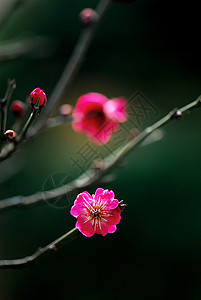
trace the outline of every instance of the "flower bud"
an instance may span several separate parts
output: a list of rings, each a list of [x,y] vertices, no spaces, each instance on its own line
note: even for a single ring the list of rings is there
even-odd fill
[[[98,21],[98,16],[97,12],[92,9],[88,8],[83,9],[80,13],[79,16],[79,18],[81,23],[84,27],[87,26],[88,26]]]
[[[176,109],[172,112],[172,118],[176,120],[181,120],[183,116],[181,111],[180,111]]]
[[[22,118],[24,115],[25,110],[25,106],[24,103],[18,100],[15,100],[12,104],[11,109],[12,113],[17,117]]]
[[[64,104],[60,106],[59,110],[59,114],[64,117],[69,117],[67,116],[71,115],[73,108],[71,105],[67,104]]]
[[[123,200],[120,200],[119,203],[119,205],[118,205],[122,211],[127,207],[127,203],[126,205]]]
[[[16,140],[16,136],[17,136],[15,132],[12,130],[7,130],[4,134],[5,141],[6,140],[10,142],[15,142]]]
[[[37,88],[33,90],[30,94],[30,101],[32,108],[38,109],[40,111],[44,108],[47,102],[46,94],[39,88]]]

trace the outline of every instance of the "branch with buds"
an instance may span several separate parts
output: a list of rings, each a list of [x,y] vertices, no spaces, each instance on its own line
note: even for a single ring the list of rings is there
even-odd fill
[[[54,195],[53,198],[45,199],[45,194],[39,193],[26,197],[17,196],[9,199],[3,200],[0,203],[0,210],[2,210],[17,207],[27,207],[43,203],[48,200],[49,201],[55,200],[56,198],[66,194],[71,193],[75,188],[76,190],[89,187],[93,184],[97,182],[108,172],[127,154],[132,150],[136,149],[144,140],[156,130],[161,127],[168,123],[172,120],[180,120],[185,112],[188,112],[192,110],[201,106],[201,96],[191,103],[179,109],[175,109],[169,113],[163,118],[151,126],[147,128],[138,135],[135,139],[131,140],[125,145],[120,148],[112,155],[107,157],[99,166],[99,172],[93,168],[82,175],[70,184],[59,188],[54,190],[54,193],[49,193],[49,195],[54,194]],[[65,240],[69,239],[74,233],[78,232],[76,227],[53,242],[44,247],[40,248],[32,255],[21,259],[5,260],[0,260],[0,269],[15,268],[21,268],[32,264],[40,258],[46,253],[56,250],[56,246]],[[122,211],[126,206],[121,199],[118,205]],[[71,188],[67,189],[71,184]],[[48,191],[47,193],[46,197],[48,197]]]
[[[51,190],[42,192],[38,192],[29,196],[16,196],[6,199],[0,201],[0,212],[6,210],[14,208],[25,208],[48,203],[51,203],[65,195],[70,195],[74,192],[77,192],[95,185],[102,180],[104,181],[105,176],[130,152],[134,150],[139,146],[155,131],[165,125],[171,121],[176,120],[180,120],[185,112],[188,112],[192,110],[201,106],[201,95],[196,100],[189,104],[179,109],[174,109],[163,118],[137,135],[135,138],[129,141],[103,160],[97,163],[95,161],[92,168],[85,172],[76,179],[68,184],[62,186],[58,188]]]
[[[9,80],[8,83],[8,85],[6,93],[3,99],[0,99],[0,105],[1,119],[0,136],[0,153],[4,142],[4,134],[6,130],[7,118],[7,111],[9,102],[13,92],[16,87],[15,80]]]
[[[30,94],[31,112],[20,132],[21,125],[21,121],[16,123],[15,127],[19,129],[19,134],[16,134],[14,130],[7,129],[7,108],[15,86],[15,80],[8,81],[8,88],[4,98],[0,100],[1,125],[0,130],[0,162],[9,157],[24,144],[32,138],[36,137],[44,129],[51,128],[74,121],[72,114],[72,109],[69,105],[65,105],[61,108],[60,115],[53,118],[49,118],[59,102],[64,92],[70,85],[73,79],[77,73],[84,59],[93,37],[98,24],[112,0],[101,0],[96,10],[88,9],[84,9],[80,14],[80,21],[83,27],[83,31],[77,43],[70,59],[66,66],[51,95],[47,107],[36,124],[34,122],[41,111],[45,106],[47,101],[45,93],[41,89],[37,88]],[[61,198],[63,196],[72,194],[74,191],[78,192],[93,186],[99,183],[103,184],[111,179],[109,172],[121,162],[124,157],[143,143],[151,134],[171,121],[182,119],[183,114],[201,106],[201,96],[193,102],[179,109],[174,109],[163,118],[131,139],[125,144],[120,147],[110,155],[101,161],[95,161],[90,169],[68,184],[52,190],[43,192],[38,192],[29,196],[15,196],[0,201],[0,212],[13,208],[27,208],[46,203],[50,203]],[[120,220],[120,213],[127,206],[121,201],[115,200],[113,191],[104,190],[100,188],[92,196],[86,191],[78,195],[72,208],[71,213],[77,220],[76,227],[44,247],[39,248],[36,252],[31,255],[21,259],[5,260],[0,260],[0,269],[13,268],[21,268],[33,264],[46,254],[56,250],[56,247],[78,233],[78,230],[88,237],[96,233],[104,235],[114,232]],[[99,101],[99,117],[103,119],[107,116],[112,122],[113,127],[118,128],[118,123],[124,122],[123,107],[124,99],[119,99],[107,101],[107,98],[100,94],[90,93],[90,97],[98,97]],[[12,111],[20,118],[24,116],[25,107],[19,100],[12,103]],[[115,0],[121,2],[131,2],[134,0]],[[118,111],[118,115],[114,113],[114,106]],[[19,0],[12,3],[20,3],[23,2]],[[89,111],[90,118],[94,115]],[[10,143],[5,145],[6,141]]]
[[[73,228],[73,229],[69,231],[54,241],[47,245],[48,246],[38,248],[38,250],[33,254],[24,258],[19,259],[7,260],[1,260],[0,263],[0,269],[17,269],[25,267],[35,263],[41,258],[46,254],[51,252],[55,252],[57,250],[57,246],[73,237],[74,236],[79,233],[77,229],[78,228]]]
[[[75,47],[70,59],[67,64],[50,97],[49,98],[47,107],[43,114],[40,117],[40,119],[35,126],[31,126],[28,131],[27,129],[26,136],[23,140],[23,144],[40,134],[43,129],[47,128],[48,124],[48,119],[52,113],[59,102],[64,92],[69,87],[71,83],[81,66],[84,60],[87,50],[88,50],[98,24],[101,20],[103,16],[110,4],[111,4],[112,0],[101,0],[98,5],[96,10],[90,10],[90,13],[85,11],[81,13],[80,18],[81,23],[84,27],[79,39]],[[16,147],[16,145],[10,145],[7,147],[5,147],[0,155],[0,162],[5,160],[11,156],[19,147]],[[88,19],[87,24],[86,23],[86,18]]]
[[[10,269],[23,268],[31,265],[35,263],[45,255],[43,254],[47,254],[51,252],[55,252],[57,250],[57,246],[61,245],[62,244],[68,240],[73,238],[74,237],[78,236],[79,232],[77,226],[46,246],[44,247],[39,247],[37,251],[31,255],[24,258],[19,259],[7,260],[0,260],[0,269]],[[116,209],[120,209],[120,211],[124,210],[126,206],[127,205],[123,203],[123,200],[117,202],[118,208]],[[94,213],[97,214],[97,212]]]

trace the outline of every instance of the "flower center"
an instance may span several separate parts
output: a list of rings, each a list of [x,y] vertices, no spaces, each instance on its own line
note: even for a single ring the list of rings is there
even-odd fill
[[[97,119],[102,120],[106,117],[105,116],[102,110],[97,111],[99,110],[92,110],[94,111],[90,111],[86,114],[85,118],[87,119],[94,118],[99,118]]]
[[[102,211],[100,207],[94,207],[94,208],[91,212],[92,217],[95,218],[101,219],[102,215]]]

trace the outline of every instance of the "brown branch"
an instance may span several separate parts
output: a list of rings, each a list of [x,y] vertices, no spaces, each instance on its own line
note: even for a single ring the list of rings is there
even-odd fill
[[[79,233],[78,229],[76,228],[74,228],[68,232],[57,239],[46,246],[44,247],[40,247],[36,252],[31,255],[20,259],[4,260],[0,260],[0,269],[14,269],[23,268],[27,266],[31,265],[38,261],[38,260],[44,256],[44,254],[51,252],[55,252],[56,248],[57,250],[56,246],[60,245],[63,242],[68,240],[74,236],[74,235]]]
[[[119,161],[123,157],[138,146],[151,134],[156,130],[166,124],[170,121],[176,119],[180,119],[183,113],[191,110],[201,105],[201,95],[198,99],[187,105],[178,110],[177,109],[172,111],[163,118],[151,126],[147,128],[137,136],[134,140],[130,140],[127,144],[120,148],[111,155],[106,158],[102,163],[102,168],[100,168],[99,172],[95,172],[95,169],[86,172],[76,180],[73,182],[74,186],[68,191],[64,190],[70,185],[66,185],[58,189],[53,190],[50,192],[57,192],[57,197],[61,197],[61,196],[71,192],[76,188],[86,187],[98,180],[107,172],[113,168]],[[24,258],[19,259],[5,260],[0,260],[0,269],[11,269],[22,268],[32,264],[38,260],[46,253],[56,250],[56,246],[62,242],[70,238],[74,233],[78,233],[78,229],[75,228],[65,234],[46,246],[38,249],[35,253],[31,255]],[[24,203],[20,197],[14,197],[0,202],[0,203],[4,205],[0,207],[1,210],[7,208],[22,206],[28,206],[41,203],[40,202],[43,198],[40,193],[24,198]],[[27,198],[28,201],[25,200]]]
[[[0,110],[1,116],[0,133],[0,151],[1,153],[2,146],[4,142],[3,136],[6,130],[7,118],[7,110],[9,102],[13,92],[16,87],[15,80],[8,80],[8,85],[6,93],[3,99],[0,99]]]
[[[196,100],[189,104],[183,107],[178,110],[174,110],[169,113],[163,118],[149,127],[148,127],[143,131],[135,138],[127,142],[126,144],[119,148],[112,154],[107,157],[97,165],[85,172],[75,180],[70,183],[49,191],[41,192],[25,197],[21,195],[5,199],[0,201],[0,212],[7,209],[16,208],[24,208],[41,204],[47,203],[51,203],[65,195],[70,195],[74,192],[79,192],[79,191],[90,187],[98,182],[100,183],[100,179],[104,180],[106,174],[120,162],[122,158],[126,156],[131,150],[133,150],[139,146],[155,131],[171,121],[176,119],[182,114],[195,108],[200,107],[201,100],[201,96],[196,99]]]
[[[37,134],[45,127],[46,121],[56,107],[62,96],[64,92],[70,85],[85,59],[86,53],[90,45],[96,29],[98,24],[102,18],[106,10],[109,6],[112,0],[101,0],[97,7],[96,11],[98,15],[97,21],[83,29],[83,32],[78,40],[71,57],[64,70],[48,101],[47,107],[44,111],[38,123],[30,132],[29,138]]]

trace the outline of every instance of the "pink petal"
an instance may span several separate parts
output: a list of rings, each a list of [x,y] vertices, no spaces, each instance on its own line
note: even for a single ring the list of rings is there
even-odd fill
[[[86,133],[88,137],[90,140],[98,145],[103,145],[107,143],[111,140],[113,134],[117,131],[119,127],[118,123],[107,119],[99,129],[95,131],[91,130]]]
[[[104,190],[105,189],[99,188],[95,191],[95,195],[94,198],[96,203],[99,199],[99,196],[103,194]]]
[[[82,213],[84,209],[84,211],[88,209],[92,206],[94,201],[93,202],[93,198],[87,191],[83,191],[85,192],[80,193],[77,197],[75,201],[73,206],[72,207],[70,212],[74,217],[78,217],[78,215]]]
[[[108,227],[108,233],[114,233],[116,231],[117,227],[114,225],[112,225]]]
[[[72,206],[72,207],[70,211],[70,214],[75,217],[79,217],[77,216],[82,212],[83,208],[83,205],[76,205]]]
[[[79,133],[83,132],[84,128],[83,129],[83,124],[82,120],[78,117],[78,119],[73,121],[72,125],[73,129],[77,132],[81,132]]]
[[[94,228],[92,224],[92,219],[88,217],[90,216],[87,214],[82,214],[78,216],[76,226],[79,230],[81,233],[87,237],[91,237],[94,233]]]
[[[103,199],[108,201],[112,201],[114,198],[114,193],[111,189],[111,191],[107,190],[105,190],[103,194]]]
[[[99,197],[101,197],[101,200],[108,201],[106,202],[114,200],[114,193],[113,191],[109,191],[108,189],[105,190],[101,188],[98,188],[95,193],[95,198],[94,196],[95,202],[99,201]]]
[[[126,121],[128,117],[127,112],[127,103],[125,99],[123,98],[116,98],[112,100],[106,102],[104,106],[104,111],[105,113],[108,117],[109,118],[121,123]]]
[[[109,225],[107,221],[105,221],[102,219],[101,221],[100,219],[100,223],[99,221],[97,226],[94,226],[94,229],[95,233],[100,234],[103,236],[105,236],[108,232],[108,227]]]
[[[109,216],[103,217],[108,221],[109,225],[115,225],[119,223],[121,219],[121,209],[118,207],[113,210],[109,211],[108,210]]]
[[[109,203],[108,204],[106,207],[107,210],[112,210],[118,207],[119,203],[120,202],[116,199],[114,199]]]
[[[82,203],[86,201],[86,200],[90,203],[94,202],[93,201],[93,197],[87,192],[85,191],[79,194],[78,195],[75,201],[75,204]]]
[[[99,93],[95,93],[91,92],[93,93],[88,93],[83,95],[78,98],[74,112],[75,113],[83,113],[84,109],[90,104],[98,104],[102,106],[108,101],[107,97]]]
[[[102,195],[101,198],[103,204],[101,205],[103,205],[105,210],[112,210],[116,208],[119,204],[119,201],[116,199],[114,199],[114,195],[115,196],[113,191],[111,191],[105,190]]]

